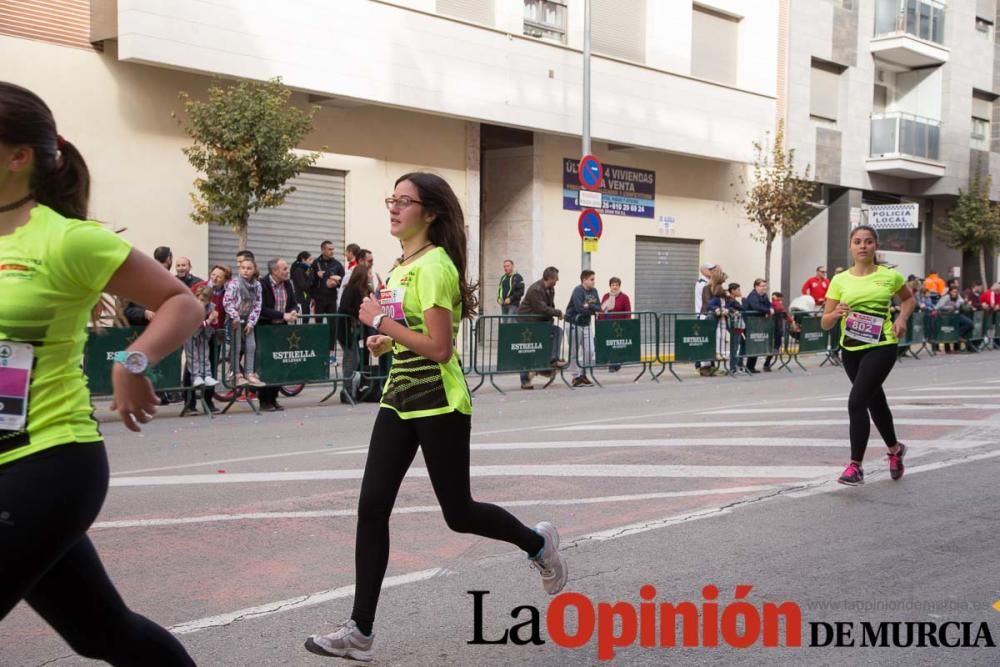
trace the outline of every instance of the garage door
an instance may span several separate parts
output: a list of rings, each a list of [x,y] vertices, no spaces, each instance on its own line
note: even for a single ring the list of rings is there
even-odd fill
[[[345,172],[325,170],[309,170],[290,181],[296,188],[280,207],[261,210],[251,216],[249,224],[248,247],[255,255],[262,273],[266,272],[266,261],[276,257],[284,257],[290,264],[299,252],[307,250],[314,256],[318,256],[320,243],[327,239],[335,244],[335,256],[342,260],[345,242]],[[228,228],[211,226],[209,230],[209,252],[210,264],[222,264],[233,266],[238,246],[238,237]]]
[[[694,284],[698,277],[700,241],[669,239],[650,237],[637,237],[635,263],[636,278],[635,297],[635,309],[639,311],[694,313]]]

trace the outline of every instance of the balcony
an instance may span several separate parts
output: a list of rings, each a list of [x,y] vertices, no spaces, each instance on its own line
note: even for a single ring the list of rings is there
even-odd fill
[[[892,112],[871,115],[871,149],[867,164],[867,172],[911,179],[938,178],[945,174],[945,164],[939,161],[940,139],[940,121],[901,112]]]
[[[872,54],[879,59],[909,69],[944,64],[948,59],[950,50],[943,45],[945,22],[945,9],[943,4],[934,0],[876,0],[875,34],[870,44]]]

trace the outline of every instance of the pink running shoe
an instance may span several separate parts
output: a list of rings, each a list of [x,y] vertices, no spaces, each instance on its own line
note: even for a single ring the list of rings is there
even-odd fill
[[[850,486],[857,486],[864,483],[864,473],[862,467],[852,461],[846,468],[838,480],[838,483]]]
[[[903,459],[906,453],[907,449],[905,445],[900,442],[896,454],[890,453],[887,455],[888,459],[890,474],[892,480],[898,480],[904,475],[904,468]]]

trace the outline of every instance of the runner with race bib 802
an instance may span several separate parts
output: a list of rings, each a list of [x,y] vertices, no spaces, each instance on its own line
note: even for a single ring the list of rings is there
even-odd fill
[[[869,414],[887,446],[891,479],[898,480],[903,476],[903,458],[908,448],[897,441],[892,416],[882,386],[896,362],[898,340],[905,336],[908,319],[915,307],[915,300],[903,277],[899,272],[877,263],[878,235],[875,229],[865,224],[852,229],[849,240],[854,266],[834,277],[827,292],[822,327],[827,331],[840,324],[840,344],[844,369],[853,384],[848,403],[850,426],[851,460],[838,480],[842,484],[854,486],[864,483],[863,460],[870,433]],[[894,323],[891,318],[890,309],[894,295],[901,301],[900,311]]]

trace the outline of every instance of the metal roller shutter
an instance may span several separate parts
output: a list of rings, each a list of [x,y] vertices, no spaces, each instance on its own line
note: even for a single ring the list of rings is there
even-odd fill
[[[646,0],[593,0],[591,22],[593,52],[641,63],[645,63],[646,37]]]
[[[635,310],[640,311],[688,313],[694,312],[694,286],[698,276],[700,241],[657,238],[653,237],[636,237],[635,268],[636,281],[635,292]]]
[[[315,258],[319,253],[319,244],[327,239],[335,244],[335,255],[342,260],[345,242],[345,172],[324,170],[308,170],[291,181],[296,188],[280,207],[261,210],[251,216],[249,224],[248,247],[256,256],[261,273],[265,273],[267,260],[281,256],[291,263],[299,252],[307,249]],[[238,237],[229,229],[212,225],[209,230],[209,252],[210,264],[233,265],[238,246]]]
[[[492,26],[495,24],[495,13],[494,0],[437,0],[436,5],[437,13],[465,20],[471,22]]]

